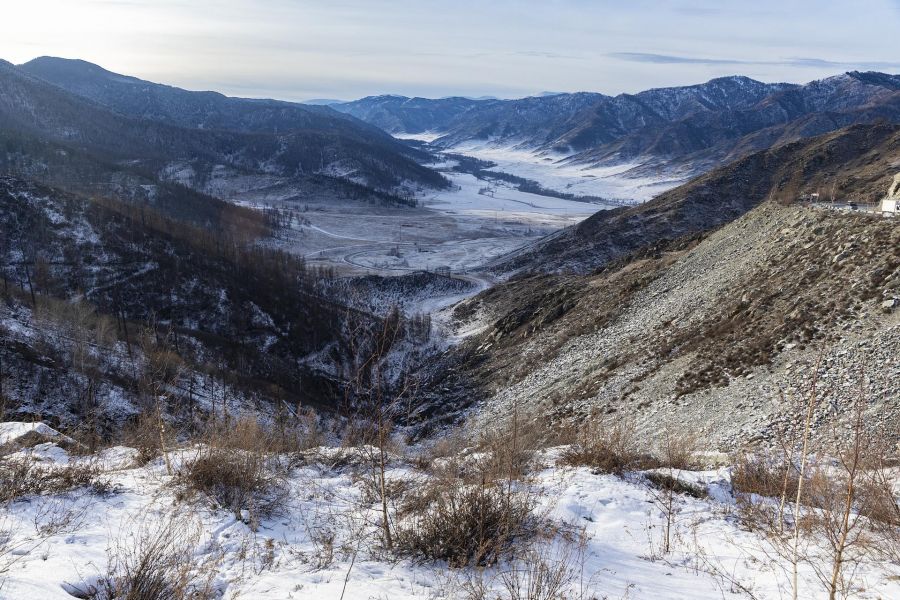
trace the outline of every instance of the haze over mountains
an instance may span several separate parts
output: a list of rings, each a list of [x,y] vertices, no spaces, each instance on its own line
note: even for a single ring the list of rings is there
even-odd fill
[[[431,99],[381,96],[325,106],[227,97],[214,92],[192,92],[113,73],[83,61],[42,57],[20,66],[2,65],[4,135],[9,140],[14,131],[20,139],[6,144],[44,144],[44,165],[30,164],[27,151],[19,153],[18,172],[35,174],[43,170],[47,181],[90,179],[96,187],[98,177],[83,174],[104,171],[104,179],[139,198],[175,182],[198,192],[223,197],[252,192],[278,198],[326,193],[335,188],[346,194],[403,202],[423,189],[446,186],[444,179],[426,166],[431,159],[427,151],[396,140],[388,134],[431,134],[430,151],[480,144],[524,150],[569,165],[598,166],[627,165],[629,177],[656,176],[661,172],[697,174],[761,149],[876,119],[900,122],[900,75],[852,72],[803,85],[760,82],[738,76],[718,78],[702,84],[611,96],[588,92],[539,96],[513,100],[453,98]],[[56,161],[45,145],[62,145],[86,166],[75,171]]]

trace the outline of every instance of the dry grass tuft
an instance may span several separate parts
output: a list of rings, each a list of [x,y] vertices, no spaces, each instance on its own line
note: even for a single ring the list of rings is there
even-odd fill
[[[112,484],[101,476],[98,468],[92,465],[74,463],[66,465],[44,465],[27,456],[8,458],[0,462],[0,503],[14,502],[28,496],[61,494],[77,489],[85,489],[91,493],[99,495],[107,495],[113,492]]]
[[[588,466],[596,473],[607,473],[621,475],[627,471],[655,466],[654,462],[647,454],[640,451],[636,432],[633,426],[624,420],[612,423],[591,419],[574,434],[574,439],[560,457],[560,464],[570,466]]]
[[[107,571],[96,583],[80,586],[68,585],[71,595],[87,600],[211,600],[220,596],[213,586],[214,572],[209,565],[198,565],[195,556],[199,538],[196,528],[175,518],[168,521],[153,528],[142,527],[135,536],[125,536],[108,549]]]
[[[799,481],[799,475],[795,466],[782,458],[759,455],[744,454],[738,457],[733,468],[731,478],[732,489],[739,494],[755,494],[759,496],[774,498],[787,497],[795,497]]]
[[[704,499],[708,497],[708,493],[705,488],[690,482],[685,481],[669,474],[657,472],[648,472],[644,476],[654,487],[662,491],[685,495],[699,499]]]
[[[283,465],[276,451],[283,448],[280,441],[269,434],[255,420],[245,419],[228,426],[212,426],[206,435],[196,458],[188,463],[177,475],[176,482],[190,492],[201,493],[214,500],[220,507],[231,510],[239,520],[246,517],[241,513],[246,510],[252,520],[280,512],[287,498],[285,477],[287,468]]]

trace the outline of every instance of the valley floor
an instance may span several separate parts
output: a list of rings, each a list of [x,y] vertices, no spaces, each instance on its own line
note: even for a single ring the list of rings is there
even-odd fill
[[[512,184],[499,180],[485,180],[471,174],[452,171],[456,161],[449,159],[435,167],[453,182],[449,190],[427,193],[416,208],[393,208],[335,200],[302,202],[262,200],[252,195],[239,196],[238,203],[263,210],[273,206],[294,212],[296,218],[278,232],[278,238],[271,243],[303,258],[311,265],[333,268],[341,276],[369,275],[396,276],[414,272],[448,269],[452,275],[475,284],[469,294],[432,298],[417,308],[421,312],[433,312],[489,287],[495,282],[489,275],[476,272],[480,267],[554,232],[579,222],[600,210],[611,208],[616,204],[578,201],[521,191]],[[674,180],[646,178],[635,179],[622,174],[628,166],[601,170],[546,163],[546,159],[529,152],[483,145],[456,149],[451,152],[493,161],[498,165],[492,169],[532,179],[549,190],[577,194],[596,194],[626,202],[642,201],[677,184]]]
[[[335,267],[340,273],[397,275],[419,270],[433,270],[439,267],[448,267],[455,273],[470,271],[484,262],[513,250],[544,235],[580,221],[604,207],[600,205],[561,199],[518,191],[508,186],[482,181],[469,174],[447,173],[455,186],[450,190],[432,193],[421,199],[419,208],[389,208],[349,203],[305,203],[301,206],[285,205],[296,210],[303,221],[280,233],[279,245],[303,257],[311,264]],[[246,202],[253,207],[264,208],[258,204]]]

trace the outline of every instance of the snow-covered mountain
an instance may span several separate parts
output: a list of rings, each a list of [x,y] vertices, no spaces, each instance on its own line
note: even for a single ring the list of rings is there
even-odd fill
[[[855,123],[863,123],[881,119],[900,123],[900,75],[852,72],[803,85],[762,83],[742,76],[723,77],[693,86],[653,89],[635,94],[612,96],[589,93],[564,94],[511,100],[477,101],[461,99],[435,100],[389,96],[366,98],[334,107],[393,133],[431,133],[436,147],[448,148],[474,142],[487,142],[499,146],[512,146],[556,157],[567,156],[572,163],[597,164],[635,163],[687,168],[698,172],[777,143],[813,136]]]

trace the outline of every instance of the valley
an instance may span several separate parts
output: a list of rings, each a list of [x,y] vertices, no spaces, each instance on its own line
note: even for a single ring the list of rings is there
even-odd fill
[[[501,182],[482,180],[472,175],[445,171],[452,188],[419,197],[417,207],[396,209],[330,201],[326,204],[311,202],[295,203],[282,201],[281,206],[297,212],[304,222],[280,233],[279,245],[303,257],[310,263],[331,266],[346,274],[374,273],[391,274],[448,267],[456,274],[475,270],[487,260],[498,257],[557,230],[575,224],[606,207],[602,204],[573,201],[519,191]],[[238,201],[241,205],[262,209],[263,205]]]
[[[853,71],[804,83],[765,83],[738,75],[630,94],[566,93],[507,99],[376,97],[317,105],[195,92],[114,73],[84,61],[45,57],[0,67],[0,599],[114,600],[359,599],[502,600],[888,598],[900,596],[900,220],[900,75]]]

